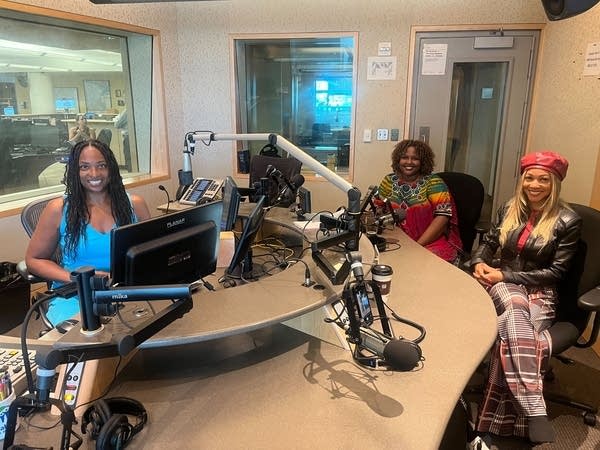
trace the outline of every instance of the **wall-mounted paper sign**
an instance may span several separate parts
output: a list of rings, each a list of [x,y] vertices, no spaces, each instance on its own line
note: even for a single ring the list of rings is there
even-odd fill
[[[489,88],[485,87],[481,89],[481,98],[484,99],[493,99],[494,88]]]
[[[445,75],[445,71],[447,55],[448,44],[424,44],[422,55],[421,75]]]
[[[368,67],[367,80],[396,80],[396,57],[368,57]]]
[[[391,42],[379,42],[378,45],[378,56],[391,56]]]
[[[594,43],[589,43],[586,50],[585,57],[585,61],[584,65],[583,76],[600,76],[600,42],[596,42]]]

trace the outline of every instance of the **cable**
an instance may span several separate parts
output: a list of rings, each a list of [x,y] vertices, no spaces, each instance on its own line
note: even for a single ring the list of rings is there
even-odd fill
[[[105,389],[99,396],[94,399],[88,401],[79,405],[77,405],[75,409],[77,409],[95,402],[101,398],[106,396],[112,387],[117,377],[118,371],[123,359],[121,355],[119,355],[119,358],[113,374],[113,378]]]
[[[20,338],[21,340],[21,347],[23,358],[23,362],[27,383],[28,390],[32,395],[35,391],[35,385],[33,381],[33,376],[30,362],[28,357],[27,338],[27,330],[31,316],[43,302],[48,301],[48,297],[43,294],[43,296],[34,302],[27,312],[23,321]]]
[[[213,138],[214,132],[210,130],[198,130],[194,131],[191,131],[187,133],[186,132],[185,138],[186,142],[190,142],[190,138],[194,139],[193,138],[193,135],[197,133],[210,133],[210,137],[208,141],[203,140],[205,139],[200,140],[206,147],[210,146],[213,141]]]
[[[302,285],[306,287],[309,287],[316,283],[312,282],[310,270],[309,267],[307,263],[301,259],[295,258],[289,260],[287,261],[294,262],[301,262],[305,267],[304,283]]]

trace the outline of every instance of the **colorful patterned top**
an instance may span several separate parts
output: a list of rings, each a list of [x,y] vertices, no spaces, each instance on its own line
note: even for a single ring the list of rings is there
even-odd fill
[[[385,176],[379,187],[379,197],[388,199],[394,203],[394,207],[406,209],[406,219],[401,223],[401,227],[414,241],[418,240],[431,223],[435,216],[445,216],[450,217],[448,231],[441,236],[436,241],[424,246],[444,260],[454,262],[458,255],[458,249],[463,249],[458,230],[458,223],[454,202],[444,181],[436,174],[424,176],[413,183],[402,182],[396,174],[392,173]]]

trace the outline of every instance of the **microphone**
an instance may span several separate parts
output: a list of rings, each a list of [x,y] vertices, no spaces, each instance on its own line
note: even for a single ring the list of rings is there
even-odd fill
[[[271,177],[280,178],[284,178],[284,176],[282,172],[272,165],[268,165],[266,171],[266,176]]]
[[[291,180],[287,180],[284,176],[281,177],[286,184],[286,186],[282,189],[277,198],[275,204],[282,202],[284,200],[290,200],[293,202],[295,199],[298,189],[304,184],[305,180],[304,176],[300,174],[296,174],[292,176]]]
[[[158,189],[166,193],[167,200],[166,214],[168,214],[171,201],[169,193],[165,186],[161,184],[162,185],[158,185]]]
[[[179,200],[183,195],[185,191],[193,182],[192,164],[190,155],[193,155],[195,151],[195,141],[193,137],[193,133],[188,133],[184,139],[183,160],[183,167],[178,172],[179,186],[176,193],[176,200]]]
[[[393,211],[387,214],[378,217],[375,221],[377,225],[382,227],[386,225],[399,225],[406,217],[406,210],[401,210],[399,211]]]
[[[422,351],[418,345],[408,340],[402,340],[394,339],[368,328],[361,326],[359,330],[360,340],[358,345],[368,350],[382,359],[387,365],[393,369],[401,371],[409,371],[418,365],[422,358]]]
[[[305,179],[301,174],[297,174],[292,176],[291,180],[286,177],[281,171],[272,165],[268,165],[266,171],[266,176],[269,177],[275,178],[284,182],[289,189],[295,191],[304,183]]]
[[[396,209],[392,206],[391,202],[388,198],[384,198],[383,201],[385,209],[390,212],[375,219],[375,223],[377,226],[377,234],[380,234],[385,226],[390,225],[399,225],[406,217],[406,210],[400,208]]]

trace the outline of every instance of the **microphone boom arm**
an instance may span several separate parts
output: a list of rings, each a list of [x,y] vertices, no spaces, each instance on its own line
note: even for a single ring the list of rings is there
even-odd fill
[[[333,284],[341,284],[349,272],[349,267],[346,261],[338,271],[334,271],[322,253],[323,249],[344,242],[348,251],[358,250],[358,244],[360,233],[361,206],[360,202],[361,194],[360,190],[352,185],[343,178],[322,164],[317,160],[283,137],[273,133],[261,133],[231,134],[207,132],[192,132],[189,139],[205,143],[213,141],[267,141],[272,145],[277,145],[301,162],[305,166],[309,168],[347,194],[348,201],[347,208],[348,221],[347,230],[339,239],[325,239],[317,241],[317,247],[313,246],[312,253],[313,259],[317,265],[328,277]]]
[[[95,270],[91,267],[81,267],[71,273],[71,278],[77,284],[82,322],[81,342],[66,341],[67,335],[57,341],[49,349],[37,349],[36,354],[36,361],[38,365],[38,385],[37,392],[18,397],[9,407],[3,449],[8,449],[13,445],[18,410],[44,409],[50,404],[56,405],[61,411],[61,420],[63,427],[61,438],[61,449],[77,448],[80,444],[70,445],[70,435],[78,436],[71,430],[74,420],[74,412],[57,399],[49,398],[50,381],[57,366],[73,360],[84,361],[126,355],[143,342],[192,309],[193,305],[190,285],[143,286],[113,289],[106,289],[107,277],[94,278]],[[120,334],[112,334],[102,333],[103,327],[99,321],[97,305],[119,302],[170,299],[175,301],[138,325]],[[56,291],[46,295],[49,299],[59,295]]]

